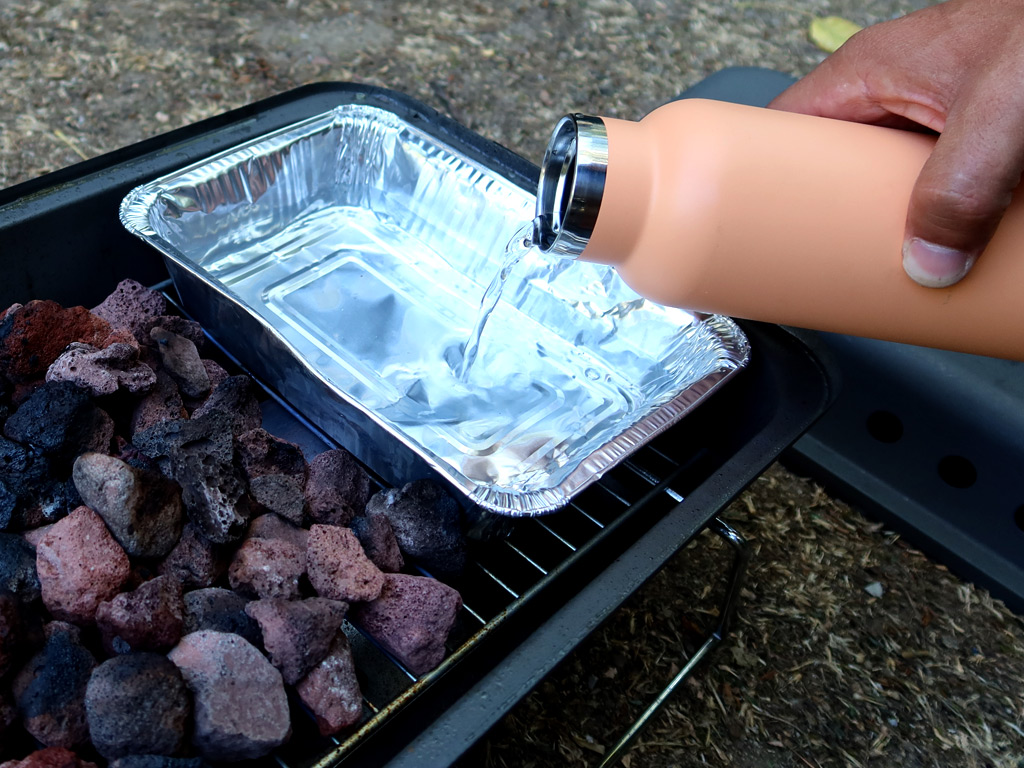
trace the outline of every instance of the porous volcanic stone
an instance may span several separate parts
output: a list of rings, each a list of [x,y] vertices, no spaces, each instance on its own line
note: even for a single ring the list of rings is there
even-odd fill
[[[343,602],[321,598],[310,598],[305,600],[261,599],[249,603],[245,609],[247,614],[259,623],[262,634],[264,647],[272,663],[279,669],[286,684],[293,685],[301,679],[327,655],[334,637],[340,627],[348,606]]]
[[[180,757],[170,757],[158,755],[131,755],[110,762],[109,768],[210,768],[209,764],[199,757],[188,758]]]
[[[212,586],[227,570],[230,560],[230,554],[227,548],[209,541],[200,531],[197,525],[190,522],[185,524],[179,541],[158,567],[158,574],[171,576],[178,580],[186,590]]]
[[[268,513],[253,518],[246,534],[247,538],[279,539],[293,543],[305,552],[308,542],[309,531],[288,521],[273,513]]]
[[[96,612],[96,622],[100,631],[104,646],[109,653],[123,654],[132,651],[166,651],[175,645],[183,634],[184,624],[184,604],[181,584],[171,576],[159,576],[142,584],[132,592],[124,592],[99,605]]]
[[[455,499],[437,483],[429,480],[416,480],[399,489],[387,489],[374,495],[367,505],[367,514],[383,514],[387,516],[403,553],[432,573],[442,575],[455,575],[461,573],[465,565],[466,545],[462,530],[460,509]]]
[[[367,557],[354,533],[349,529],[337,526],[315,524],[310,529],[307,551],[307,571],[310,583],[320,596],[348,602],[357,602],[373,600],[379,595],[384,581],[384,574]]]
[[[72,475],[74,483],[84,503],[101,516],[112,534],[130,556],[147,557],[163,557],[175,546],[181,534],[183,525],[183,509],[180,488],[177,483],[156,471],[135,468],[118,458],[101,453],[89,452],[78,457],[74,462]]]
[[[76,623],[88,623],[93,621],[98,605],[117,594],[130,575],[130,561],[124,551],[111,535],[100,517],[88,507],[81,506],[53,525],[37,545],[37,566],[43,602],[55,618]]]
[[[0,533],[0,592],[8,592],[24,603],[31,603],[40,597],[40,585],[36,569],[36,557],[35,548],[21,537],[13,534]]]
[[[0,744],[8,743],[5,740],[5,734],[13,730],[13,727],[17,720],[17,708],[12,695],[4,686],[0,685]]]
[[[209,631],[199,631],[185,636],[167,656],[179,667],[194,697],[194,725],[193,742],[200,754],[207,759],[228,761],[259,758],[284,743],[291,736],[287,697],[280,673],[256,648],[238,635]]]
[[[109,451],[114,432],[114,424],[109,415],[95,405],[86,391],[69,382],[47,382],[37,389],[22,403],[4,425],[4,434],[10,439],[33,448],[48,456],[69,461],[84,451]]]
[[[144,341],[149,329],[144,325],[152,318],[165,315],[167,311],[167,302],[163,295],[146,287],[130,278],[120,282],[111,294],[106,297],[103,302],[91,310],[93,314],[106,320],[112,328],[124,328],[130,330],[140,343]]]
[[[232,588],[250,597],[271,598],[276,597],[290,599],[298,597],[300,593],[300,579],[306,571],[306,552],[294,543],[281,539],[247,538],[237,549],[228,571],[229,582]]]
[[[350,647],[345,634],[339,631],[324,659],[309,672],[295,687],[301,700],[314,715],[321,735],[327,736],[335,734],[360,720],[363,707],[362,696]]]
[[[14,382],[24,382],[39,379],[70,343],[79,341],[99,347],[112,330],[105,320],[79,306],[66,309],[56,302],[48,300],[33,300],[22,306],[9,308],[0,323],[0,375]]]
[[[153,653],[133,653],[109,659],[98,666],[93,672],[86,688],[85,705],[91,741],[96,750],[107,759],[137,754],[172,755],[179,754],[185,744],[187,729],[192,714],[191,697],[180,670],[164,655]]]
[[[67,381],[87,391],[95,397],[109,395],[121,389],[134,393],[146,392],[156,384],[156,375],[150,367],[140,362],[138,346],[122,342],[112,343],[102,349],[76,342],[71,344],[46,371],[46,381]]]
[[[404,565],[404,559],[390,522],[386,515],[380,514],[369,514],[354,517],[349,526],[355,534],[369,559],[383,572],[400,572]]]
[[[130,427],[132,435],[143,431],[162,421],[186,418],[186,413],[184,407],[182,397],[177,385],[171,376],[165,371],[161,369],[154,374],[155,378],[154,385],[138,403],[131,416]]]
[[[150,331],[150,337],[157,344],[161,365],[174,380],[183,394],[189,397],[201,397],[210,391],[209,377],[202,363],[196,344],[191,340],[161,327],[153,327]]]
[[[371,494],[371,484],[369,476],[352,454],[341,448],[326,451],[318,455],[310,462],[306,488],[306,502],[310,517],[314,522],[335,525],[347,525],[355,515],[363,513]]]
[[[48,747],[32,753],[20,760],[16,760],[0,763],[0,768],[97,768],[96,764],[80,758],[71,750],[60,747]]]
[[[263,642],[259,625],[245,610],[248,599],[228,589],[212,587],[189,592],[184,595],[185,615],[185,634],[206,630],[238,634],[256,647],[261,647]]]
[[[249,480],[250,491],[255,500],[270,510],[298,525],[303,523],[305,504],[304,493],[307,469],[307,463],[300,447],[287,441],[276,438],[263,429],[259,428],[240,434],[237,443],[243,468]]]
[[[250,377],[243,375],[229,376],[229,377],[217,385],[205,402],[194,411],[192,417],[197,418],[212,411],[219,410],[230,414],[232,434],[237,437],[262,426],[262,411],[259,403],[257,387]]]
[[[23,644],[23,631],[22,606],[12,594],[0,591],[0,680],[13,668]]]
[[[378,598],[370,602],[351,606],[350,619],[389,651],[412,673],[419,676],[435,668],[444,659],[446,638],[463,603],[460,594],[448,585],[431,578],[401,574],[386,574],[383,587]]]
[[[145,454],[156,460],[162,472],[177,481],[182,489],[182,498],[189,517],[208,540],[221,544],[235,541],[243,535],[252,512],[252,504],[247,493],[245,478],[241,470],[234,462],[234,447],[231,426],[233,417],[222,411],[215,411],[185,420],[162,421],[133,436],[133,442]]]
[[[32,659],[19,675],[20,680],[15,684],[15,693],[25,729],[44,746],[71,748],[86,742],[89,736],[85,708],[86,687],[96,663],[91,653],[81,644],[78,632],[75,628],[57,623],[48,626],[48,637],[42,651]]]

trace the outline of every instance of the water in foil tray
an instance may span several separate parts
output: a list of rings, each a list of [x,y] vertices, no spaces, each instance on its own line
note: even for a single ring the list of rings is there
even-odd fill
[[[220,343],[299,410],[394,483],[407,481],[424,461],[485,508],[510,515],[536,514],[556,509],[653,436],[675,422],[748,359],[748,346],[740,330],[727,318],[701,316],[651,303],[635,294],[609,267],[552,259],[533,249],[514,267],[482,337],[477,358],[464,380],[458,375],[486,286],[502,266],[506,242],[533,215],[534,193],[385,108],[350,103],[135,189],[122,203],[121,218],[127,228],[162,251],[185,306]]]

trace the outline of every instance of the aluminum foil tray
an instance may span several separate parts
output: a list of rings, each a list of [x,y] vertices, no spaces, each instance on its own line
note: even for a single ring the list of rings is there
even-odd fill
[[[556,260],[531,249],[512,270],[480,342],[478,357],[463,379],[459,368],[487,286],[502,267],[509,238],[533,216],[535,195],[430,130],[378,105],[346,104],[136,188],[121,203],[124,227],[162,251],[183,305],[225,349],[319,427],[395,485],[434,469],[483,508],[508,515],[533,515],[557,509],[648,440],[677,421],[746,362],[750,351],[744,335],[730,319],[659,306],[636,295],[606,266]]]

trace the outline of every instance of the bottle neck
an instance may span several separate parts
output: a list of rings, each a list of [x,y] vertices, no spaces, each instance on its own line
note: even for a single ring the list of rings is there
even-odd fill
[[[583,252],[594,230],[604,193],[608,159],[608,140],[604,122],[601,118],[578,114],[564,116],[556,126],[543,157],[537,200],[534,239],[542,251],[567,258],[575,258]]]

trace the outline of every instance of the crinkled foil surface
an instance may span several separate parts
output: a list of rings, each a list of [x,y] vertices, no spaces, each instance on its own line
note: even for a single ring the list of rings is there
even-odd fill
[[[643,300],[605,266],[557,259],[530,249],[510,273],[480,341],[478,356],[463,379],[459,374],[466,345],[478,316],[483,292],[504,263],[506,243],[533,215],[534,195],[384,108],[352,103],[137,188],[122,202],[121,220],[128,229],[162,251],[186,307],[229,352],[240,348],[243,362],[342,444],[353,433],[377,443],[375,451],[355,450],[363,458],[412,452],[484,508],[511,516],[551,512],[691,409],[747,360],[750,351],[743,333],[728,318],[700,316]]]

